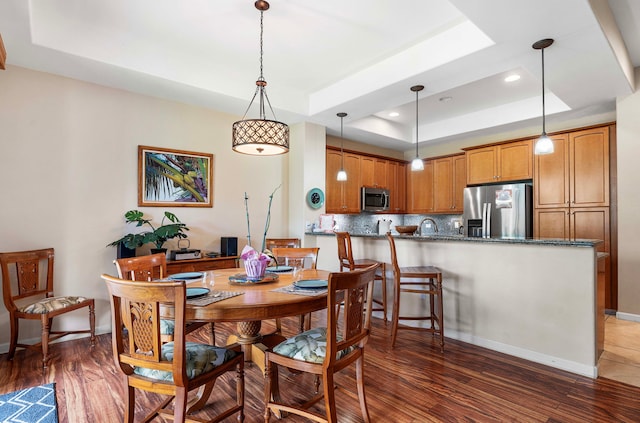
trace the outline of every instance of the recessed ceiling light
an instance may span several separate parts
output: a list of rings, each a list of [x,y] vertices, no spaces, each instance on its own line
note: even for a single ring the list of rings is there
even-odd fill
[[[388,116],[393,117],[398,117],[400,114],[397,112],[392,112],[388,114],[390,115]]]
[[[452,97],[450,96],[446,96],[439,98],[439,101],[442,102],[447,102],[452,100]]]
[[[508,76],[503,80],[506,82],[513,82],[518,80],[522,77],[521,76],[517,74],[513,74]]]

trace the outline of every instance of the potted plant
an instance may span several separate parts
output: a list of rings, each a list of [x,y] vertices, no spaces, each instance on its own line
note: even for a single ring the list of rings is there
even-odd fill
[[[155,248],[151,249],[152,253],[156,252],[167,251],[163,247],[164,243],[170,239],[176,238],[181,239],[188,237],[184,232],[190,229],[183,223],[172,212],[165,212],[161,222],[160,226],[156,227],[151,223],[151,219],[145,219],[143,212],[136,210],[131,210],[125,213],[125,217],[126,223],[136,223],[136,227],[147,226],[152,230],[138,233],[130,233],[111,243],[107,246],[123,246],[130,249],[134,249],[148,243],[154,244]],[[165,219],[172,222],[165,225]]]

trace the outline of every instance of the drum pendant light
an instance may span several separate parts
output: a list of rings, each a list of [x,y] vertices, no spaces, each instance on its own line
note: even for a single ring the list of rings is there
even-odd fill
[[[339,118],[340,116],[341,131],[340,129],[341,145],[341,166],[339,171],[337,174],[337,181],[346,181],[347,179],[347,174],[345,170],[344,169],[344,163],[343,140],[343,118],[347,116],[347,113],[341,112],[336,114]]]
[[[263,76],[263,12],[269,9],[269,2],[262,0],[257,0],[254,5],[260,12],[260,75],[256,83],[257,88],[245,113],[242,120],[235,122],[232,127],[232,149],[237,152],[252,155],[275,155],[287,153],[289,149],[289,126],[279,121],[266,119],[265,108],[265,101],[275,118],[275,114],[267,95],[266,90],[267,83]],[[251,107],[257,95],[259,99],[259,119],[245,119],[247,113]]]
[[[410,90],[416,93],[416,156],[411,163],[411,171],[421,171],[424,169],[424,165],[423,161],[419,158],[418,147],[419,138],[418,137],[418,128],[419,124],[418,119],[418,96],[419,92],[423,90],[424,86],[421,85],[411,86]]]
[[[544,49],[552,45],[554,41],[553,39],[545,39],[538,41],[532,45],[533,48],[541,51],[542,75],[542,132],[539,138],[535,141],[534,154],[539,155],[552,154],[554,151],[553,141],[547,136],[546,131],[545,101],[545,77],[544,54]]]

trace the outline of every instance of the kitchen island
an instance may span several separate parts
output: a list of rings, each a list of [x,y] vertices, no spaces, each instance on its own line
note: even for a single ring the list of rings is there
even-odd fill
[[[604,305],[602,295],[598,295],[599,288],[597,273],[599,254],[596,248],[602,241],[594,240],[516,239],[474,238],[452,235],[408,236],[395,236],[398,259],[400,266],[431,265],[439,267],[443,273],[444,325],[445,336],[590,377],[597,377],[597,364],[603,340]],[[354,258],[368,258],[390,263],[390,250],[385,235],[352,235]],[[318,268],[338,271],[337,243],[332,233],[306,233],[303,245],[319,247]],[[418,314],[418,310],[428,306],[428,299],[407,297],[402,299],[403,315]],[[387,291],[393,293],[392,274],[387,272]]]

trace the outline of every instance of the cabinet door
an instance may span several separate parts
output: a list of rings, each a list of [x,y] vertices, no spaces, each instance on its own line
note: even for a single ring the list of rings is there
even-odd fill
[[[605,242],[597,247],[597,251],[606,252],[610,252],[610,236],[609,207],[586,207],[584,208],[571,208],[571,239],[600,239]]]
[[[496,154],[495,147],[487,147],[473,150],[466,151],[467,185],[495,182],[496,180]]]
[[[388,161],[380,158],[376,158],[374,162],[374,173],[373,178],[374,186],[381,188],[390,189],[387,185],[387,181]]]
[[[433,179],[434,183],[433,194],[433,208],[434,212],[451,212],[453,204],[453,163],[452,158],[448,157],[446,158],[438,159],[433,161]]]
[[[567,134],[562,134],[551,137],[554,145],[554,153],[545,155],[536,155],[534,161],[534,199],[536,208],[547,208],[568,207],[570,195],[569,176],[569,138]]]
[[[533,178],[533,140],[514,142],[497,146],[498,164],[498,172],[496,176],[499,181],[513,181],[531,179]]]
[[[544,209],[536,209],[534,215],[534,237],[539,238],[569,239],[571,234],[570,225],[570,217],[569,208],[557,208],[555,209],[548,208]]]
[[[576,132],[569,134],[570,145],[571,207],[600,206],[609,206],[609,127],[600,127]]]
[[[342,158],[341,153],[333,150],[327,150],[326,155],[325,193],[325,208],[327,213],[343,213],[343,188],[346,182],[336,180],[338,171],[340,170]],[[348,178],[354,176],[347,174]]]
[[[343,213],[360,213],[360,189],[362,185],[360,179],[360,156],[355,154],[345,153],[344,160],[344,167],[347,174],[347,181],[341,182],[344,184],[343,189]]]
[[[462,213],[463,211],[464,188],[466,187],[466,160],[464,155],[460,155],[458,156],[452,157],[453,169],[453,200],[452,211]]]
[[[404,213],[406,209],[405,201],[406,197],[406,173],[405,165],[401,163],[393,161],[389,161],[387,167],[387,187],[390,191],[390,212],[395,213]]]
[[[408,197],[408,213],[433,213],[433,161],[424,160],[424,169],[421,171],[413,171],[407,166]]]
[[[375,186],[374,178],[375,170],[375,159],[371,157],[365,156],[361,156],[360,161],[360,179],[363,186],[371,187]]]

